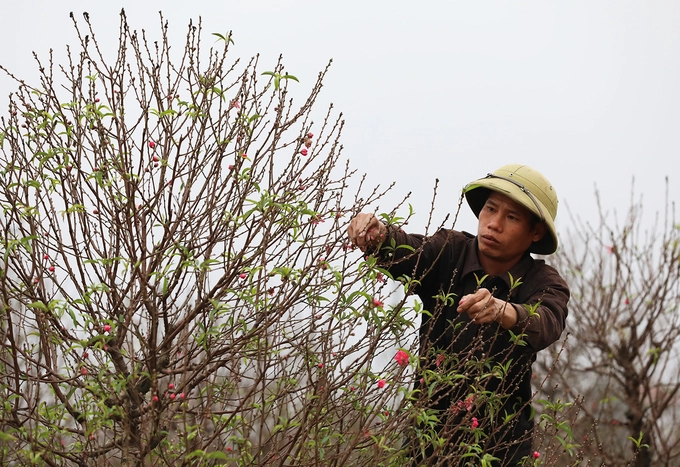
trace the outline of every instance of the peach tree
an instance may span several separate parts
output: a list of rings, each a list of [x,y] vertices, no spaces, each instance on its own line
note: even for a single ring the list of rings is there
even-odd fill
[[[309,465],[404,465],[404,428],[416,418],[427,442],[446,443],[431,429],[435,416],[413,395],[411,376],[417,364],[414,329],[420,306],[407,301],[413,285],[407,280],[391,288],[374,258],[361,256],[346,242],[346,225],[354,213],[371,208],[385,192],[367,187],[342,158],[342,116],[330,107],[319,114],[317,102],[328,67],[305,92],[305,79],[286,72],[281,60],[263,67],[258,56],[244,63],[233,57],[233,34],[204,34],[200,23],[188,25],[183,49],[171,49],[168,23],[162,18],[157,40],[148,32],[131,30],[121,11],[118,47],[111,60],[88,19],[73,22],[78,41],[62,65],[37,57],[38,83],[30,84],[0,66],[17,87],[9,96],[8,112],[0,116],[1,290],[0,337],[0,460],[3,465]],[[479,445],[481,433],[473,423],[461,452],[470,462],[490,466]],[[438,384],[458,378],[460,374],[430,375]]]

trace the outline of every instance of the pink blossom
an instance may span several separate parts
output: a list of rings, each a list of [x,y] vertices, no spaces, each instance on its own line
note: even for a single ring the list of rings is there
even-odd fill
[[[305,148],[303,148],[300,152],[303,156],[307,156],[308,154],[308,150]]]
[[[149,147],[153,149],[155,147],[156,143],[153,141],[149,141],[148,144]]]
[[[382,379],[378,380],[377,384],[379,388],[384,388],[386,384],[386,380]]]
[[[240,279],[246,279],[247,277],[247,273],[243,272],[245,273],[240,273],[240,276],[239,274]]]
[[[373,300],[373,305],[377,307],[381,307],[383,306],[383,302],[377,297],[374,297]]]
[[[228,170],[232,170],[234,166],[231,164],[228,165]]]
[[[533,456],[536,459],[540,457],[540,453],[538,451],[534,451]]]
[[[310,132],[307,134],[307,137],[311,139],[312,138],[314,137],[314,134]]]
[[[435,364],[436,364],[436,367],[440,367],[443,362],[445,358],[445,355],[443,354],[439,354],[437,357]]]
[[[111,326],[108,324],[104,325],[103,328],[104,332],[109,332],[111,330]]]
[[[476,395],[472,394],[468,396],[465,401],[464,404],[466,410],[469,411],[471,410],[474,403],[475,397],[475,396]]]
[[[473,429],[478,428],[479,424],[478,420],[475,416],[474,418],[473,416],[471,426]]]
[[[607,246],[606,249],[607,253],[611,253],[610,254],[614,252],[614,247],[612,246]]]
[[[394,358],[400,366],[404,367],[404,366],[408,365],[409,361],[409,354],[405,351],[400,349],[396,354]]]

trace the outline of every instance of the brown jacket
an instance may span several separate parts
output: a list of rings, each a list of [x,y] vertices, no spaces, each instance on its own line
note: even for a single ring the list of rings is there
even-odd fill
[[[531,381],[532,375],[531,365],[537,352],[558,340],[564,330],[569,296],[568,286],[555,269],[527,253],[506,275],[483,278],[485,274],[479,261],[476,237],[468,233],[443,229],[428,238],[390,227],[388,236],[377,253],[380,265],[389,271],[395,280],[403,276],[417,281],[413,290],[422,300],[424,311],[420,327],[420,347],[421,367],[416,383],[430,408],[447,411],[441,422],[451,429],[450,436],[458,440],[459,428],[474,415],[485,421],[480,427],[488,434],[486,441],[481,441],[487,452],[506,459],[530,454],[533,417],[530,402],[532,395]],[[473,324],[467,314],[456,311],[460,298],[475,291],[479,287],[486,287],[497,298],[506,300],[518,310],[519,322],[509,331],[496,324]],[[500,408],[493,411],[497,416],[488,417],[489,407],[479,401],[473,409],[465,402],[471,393],[483,393],[500,395],[503,401]],[[426,391],[428,371],[459,375],[434,391]],[[488,375],[505,364],[507,370]],[[511,289],[511,281],[520,284]],[[509,414],[516,414],[509,418],[503,418]],[[533,307],[532,314],[526,307]]]

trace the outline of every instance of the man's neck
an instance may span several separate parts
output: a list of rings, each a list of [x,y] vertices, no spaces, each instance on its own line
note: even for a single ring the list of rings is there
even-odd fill
[[[521,256],[511,261],[497,261],[492,258],[484,257],[480,255],[479,260],[483,268],[484,272],[490,276],[497,276],[506,275],[508,271],[518,264],[521,259]]]

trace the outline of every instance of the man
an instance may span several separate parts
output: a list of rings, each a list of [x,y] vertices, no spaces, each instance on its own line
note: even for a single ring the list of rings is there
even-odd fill
[[[507,165],[463,188],[467,202],[478,219],[477,236],[444,228],[430,237],[406,233],[394,226],[383,224],[373,214],[360,213],[350,223],[347,231],[351,241],[367,254],[373,254],[394,278],[407,278],[422,301],[424,311],[420,328],[420,362],[414,390],[415,402],[437,417],[432,431],[445,442],[427,442],[427,425],[421,421],[415,424],[412,445],[415,462],[422,465],[477,465],[481,458],[498,460],[492,465],[513,466],[532,455],[533,414],[531,404],[531,366],[537,352],[558,340],[564,329],[569,297],[568,287],[555,269],[532,257],[530,253],[549,255],[556,251],[558,242],[554,223],[558,201],[555,191],[546,178],[527,165]]]

